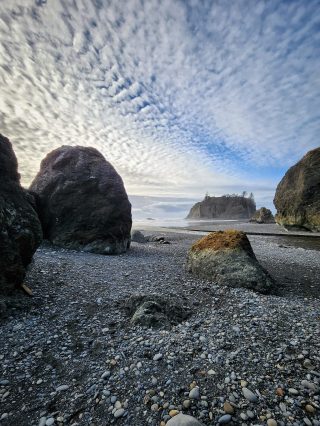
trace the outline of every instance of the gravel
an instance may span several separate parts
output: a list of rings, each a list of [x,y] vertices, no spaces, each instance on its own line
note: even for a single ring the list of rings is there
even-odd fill
[[[319,297],[320,252],[292,246],[285,248],[274,238],[256,236],[250,237],[256,256],[278,282],[276,295],[262,295],[248,290],[223,288],[204,280],[197,279],[184,271],[187,249],[200,236],[167,232],[165,236],[172,244],[146,243],[133,243],[130,252],[119,256],[103,256],[64,250],[45,244],[38,250],[25,282],[34,291],[32,299],[22,294],[6,301],[7,309],[2,319],[0,351],[0,424],[13,426],[64,425],[91,425],[164,426],[169,420],[182,413],[191,416],[204,425],[307,425],[320,426],[320,356]],[[132,324],[125,303],[132,295],[160,295],[170,301],[178,301],[192,313],[180,323],[156,328],[148,328]]]

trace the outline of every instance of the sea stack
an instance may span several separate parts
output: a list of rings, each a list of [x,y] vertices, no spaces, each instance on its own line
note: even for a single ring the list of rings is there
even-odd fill
[[[190,219],[194,220],[201,219],[227,219],[231,220],[244,219],[250,219],[256,210],[256,205],[253,196],[247,197],[243,195],[224,195],[220,197],[213,197],[206,195],[202,201],[195,204],[191,209],[186,219]]]
[[[124,252],[130,247],[130,234],[132,223],[131,206],[121,178],[112,165],[95,148],[78,146],[63,146],[48,154],[46,158],[41,162],[40,170],[29,188],[36,196],[39,215],[43,227],[44,237],[56,245],[71,249],[82,250],[102,254],[119,254]]]
[[[0,293],[5,294],[9,294],[21,285],[25,276],[27,267],[31,261],[34,253],[40,244],[42,239],[42,234],[41,225],[34,207],[34,201],[31,195],[21,187],[17,161],[10,140],[0,134],[0,168],[1,172],[0,189]]]
[[[261,224],[270,224],[275,223],[275,220],[273,215],[270,209],[264,208],[266,207],[261,207],[261,208],[257,210],[250,220],[250,222]]]
[[[202,238],[193,244],[188,254],[186,266],[187,271],[192,273],[200,278],[209,280],[217,284],[232,287],[239,287],[251,289],[263,293],[269,293],[273,285],[273,280],[258,262],[255,256],[250,243],[245,233],[237,230],[228,230],[213,232]]]
[[[275,219],[278,224],[283,226],[288,229],[297,228],[320,232],[320,147],[310,151],[296,164],[290,168],[277,186],[274,202],[277,212]]]

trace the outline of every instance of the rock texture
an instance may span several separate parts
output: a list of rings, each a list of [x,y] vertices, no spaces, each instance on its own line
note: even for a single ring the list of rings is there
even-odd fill
[[[103,254],[117,254],[125,252],[129,247],[132,221],[131,214],[131,207],[121,178],[111,164],[94,148],[63,146],[48,154],[41,164],[40,170],[30,187],[31,191],[36,195],[39,214],[43,227],[44,237],[57,245],[68,248]]]
[[[242,287],[258,291],[263,293],[267,293],[272,289],[273,281],[269,274],[262,267],[258,262],[255,256],[246,234],[240,231],[233,230],[213,232],[199,240],[189,250],[186,267],[188,271],[201,278],[207,279],[217,284],[232,287]]]
[[[264,208],[266,207],[262,207],[258,210],[257,210],[250,220],[250,222],[258,223],[260,224],[264,224],[275,223],[275,220],[273,215],[270,209]]]
[[[203,201],[196,203],[191,209],[186,219],[250,219],[257,209],[253,198],[249,197],[234,195],[225,195],[220,197],[214,197],[206,196]]]
[[[287,228],[295,227],[307,229],[313,231],[320,231],[320,147],[308,152],[297,164],[290,168],[277,186],[274,202],[277,212],[275,219],[277,223]]]
[[[15,288],[21,285],[25,276],[27,266],[31,261],[34,253],[41,242],[42,238],[42,234],[41,225],[36,212],[33,207],[34,200],[32,196],[20,186],[20,177],[18,173],[18,164],[10,141],[0,134],[0,168],[1,172],[0,189],[0,292],[3,294],[11,293]]]

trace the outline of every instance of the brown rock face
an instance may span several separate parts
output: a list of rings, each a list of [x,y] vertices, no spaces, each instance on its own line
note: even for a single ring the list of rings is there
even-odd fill
[[[33,207],[34,199],[20,185],[20,178],[17,168],[17,160],[9,140],[0,134],[0,168],[1,172],[0,189],[0,293],[5,294],[11,293],[15,288],[21,285],[26,273],[26,269],[42,239],[42,234],[41,225],[36,212]]]
[[[275,223],[275,220],[271,210],[268,209],[264,207],[262,207],[258,210],[257,210],[250,220],[250,222],[253,222],[261,224],[266,224]]]
[[[44,237],[57,245],[73,249],[103,254],[117,254],[125,252],[130,247],[130,234],[132,222],[131,213],[131,205],[129,201],[121,178],[111,164],[94,148],[63,146],[48,154],[41,164],[40,170],[29,189],[36,195],[39,215],[43,227]]]
[[[267,293],[273,288],[273,281],[268,272],[264,270],[257,260],[255,256],[250,243],[245,233],[234,230],[213,232],[199,240],[194,244],[189,251],[187,259],[186,270],[199,277],[212,281],[217,284],[232,287],[242,287],[258,291],[263,293]]]
[[[320,147],[308,152],[296,165],[290,168],[277,186],[274,202],[277,212],[275,219],[277,223],[289,229],[295,227],[307,229],[313,231],[320,231]]]
[[[186,219],[250,219],[257,209],[253,199],[242,196],[232,195],[233,196],[225,195],[220,197],[214,197],[206,196],[203,201],[196,203],[191,209]]]

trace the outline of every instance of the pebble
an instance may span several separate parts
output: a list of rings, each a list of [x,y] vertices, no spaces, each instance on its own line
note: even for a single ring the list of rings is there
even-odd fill
[[[45,426],[46,424],[46,419],[47,421],[46,417],[41,417],[39,421],[38,426]]]
[[[105,379],[109,377],[111,375],[110,371],[106,371],[101,375],[101,379]]]
[[[188,399],[189,400],[184,400],[183,403],[184,408],[188,409],[191,405],[191,401]]]
[[[313,412],[314,414],[316,410],[315,409],[312,405],[308,404],[305,406],[305,410],[308,412],[313,414]]]
[[[200,399],[200,393],[199,386],[198,388],[197,386],[193,388],[189,393],[189,398],[194,399]]]
[[[67,385],[60,385],[62,386],[58,386],[56,389],[56,392],[64,391],[68,389],[70,387]]]
[[[172,417],[173,417],[179,414],[179,410],[173,409],[169,411],[169,416]]]
[[[267,426],[277,426],[277,421],[273,419],[268,419],[267,422]]]
[[[234,413],[234,409],[233,407],[229,402],[225,402],[223,406],[223,411],[224,409],[225,413],[229,414],[233,414]]]
[[[47,419],[45,424],[46,426],[50,426],[54,425],[55,421],[56,420],[52,417],[51,417]]]
[[[288,390],[289,394],[294,395],[298,395],[299,393],[299,391],[293,388],[289,388]]]
[[[243,387],[242,390],[242,392],[244,396],[248,401],[253,402],[257,402],[258,398],[257,397],[252,391],[245,387]]]
[[[125,411],[123,408],[119,408],[121,409],[117,409],[114,413],[114,417],[117,418],[122,417],[124,415]]]
[[[155,354],[153,358],[154,361],[158,361],[162,359],[163,357],[164,356],[160,353],[156,354]]]
[[[302,386],[309,389],[313,391],[317,391],[317,386],[313,383],[306,380],[302,380],[301,383]]]
[[[226,414],[222,416],[221,416],[218,421],[219,424],[226,424],[230,422],[232,418],[230,414]]]
[[[6,419],[9,415],[8,413],[3,413],[1,416],[0,420],[2,420]]]

